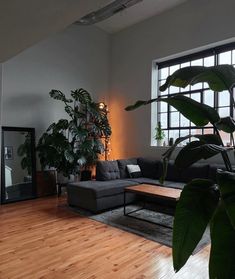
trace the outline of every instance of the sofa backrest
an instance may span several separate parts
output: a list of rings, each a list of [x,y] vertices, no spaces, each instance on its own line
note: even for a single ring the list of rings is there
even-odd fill
[[[128,172],[127,169],[127,165],[136,165],[137,163],[137,158],[131,158],[129,159],[121,159],[117,160],[120,173],[120,178],[128,178],[130,177]]]
[[[96,180],[104,181],[109,180],[119,179],[120,177],[120,173],[117,161],[98,161],[96,165]]]

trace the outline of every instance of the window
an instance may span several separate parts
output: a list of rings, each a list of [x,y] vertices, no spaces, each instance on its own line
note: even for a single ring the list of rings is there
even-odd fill
[[[157,89],[161,85],[165,83],[167,77],[178,69],[189,66],[211,66],[223,64],[228,64],[235,65],[235,44],[228,45],[212,49],[188,56],[183,57],[157,64]],[[152,105],[152,115],[157,112],[157,117],[151,119],[155,130],[156,125],[160,121],[165,134],[165,143],[168,144],[170,138],[175,139],[186,135],[215,133],[211,123],[204,127],[197,127],[171,106],[163,102],[154,103],[155,109]],[[202,83],[192,86],[188,86],[185,88],[180,88],[172,86],[163,92],[157,91],[157,96],[166,97],[176,94],[181,94],[197,101],[208,105],[215,108],[221,117],[229,116],[233,117],[234,112],[229,93],[228,91],[220,92],[215,92],[209,89],[207,83]],[[222,139],[225,145],[231,144],[231,140],[229,134],[221,132]],[[156,146],[156,141],[152,143]],[[153,130],[151,134],[154,134]]]

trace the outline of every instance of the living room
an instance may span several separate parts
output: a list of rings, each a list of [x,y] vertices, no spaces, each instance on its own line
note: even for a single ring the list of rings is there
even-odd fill
[[[157,87],[157,73],[156,64],[161,63],[221,46],[227,46],[234,42],[233,15],[235,4],[232,0],[221,1],[217,0],[159,1],[143,0],[124,11],[94,25],[84,26],[72,23],[92,11],[97,10],[113,1],[80,1],[64,7],[49,21],[49,16],[38,2],[36,7],[41,14],[27,18],[17,3],[10,4],[2,9],[2,37],[0,73],[0,100],[1,110],[0,121],[2,127],[26,127],[35,129],[36,143],[51,123],[67,117],[63,106],[49,96],[49,92],[53,89],[61,90],[68,98],[71,90],[83,88],[89,92],[95,102],[104,102],[109,109],[108,117],[112,131],[108,160],[114,160],[145,157],[159,160],[168,148],[168,140],[173,136],[165,135],[165,146],[157,146],[154,136],[156,124],[155,107],[148,105],[130,112],[124,109],[138,100],[146,100],[156,97]],[[62,194],[58,199],[56,195],[20,202],[1,205],[2,243],[0,278],[182,278],[208,278],[208,264],[210,245],[197,252],[178,273],[174,273],[170,248],[159,243],[133,233],[113,227],[86,217],[79,217],[79,213],[67,207],[66,194]],[[221,154],[209,159],[209,163],[222,163]],[[39,159],[35,170],[41,171]],[[75,5],[80,5],[80,10],[76,12]],[[40,33],[36,28],[42,23]],[[9,148],[9,158],[14,156]],[[132,8],[136,10],[132,19]]]

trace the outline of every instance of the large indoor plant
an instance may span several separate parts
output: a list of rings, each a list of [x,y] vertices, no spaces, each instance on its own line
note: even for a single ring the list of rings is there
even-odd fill
[[[214,129],[214,133],[206,135],[190,135],[182,138],[178,138],[173,146],[167,150],[163,156],[163,160],[164,170],[161,179],[163,183],[167,170],[167,163],[171,156],[176,146],[184,140],[191,138],[191,142],[181,149],[174,162],[179,169],[185,168],[202,159],[207,159],[221,153],[224,164],[224,170],[217,170],[217,174],[214,181],[207,179],[195,179],[186,185],[182,191],[181,196],[176,208],[173,232],[173,262],[175,271],[179,271],[185,264],[200,240],[207,226],[210,225],[211,243],[211,247],[209,265],[209,275],[211,279],[224,279],[235,278],[235,265],[234,261],[235,255],[235,175],[230,158],[228,155],[228,149],[234,152],[234,141],[233,134],[235,130],[235,122],[230,116],[226,117],[220,117],[217,111],[213,108],[205,104],[199,103],[189,97],[175,94],[169,97],[159,98],[146,101],[138,101],[133,105],[126,108],[126,110],[132,110],[143,105],[146,105],[156,101],[163,101],[177,109],[184,116],[197,126],[201,127],[211,123]],[[231,99],[234,107],[233,90],[235,83],[235,71],[232,65],[220,65],[211,67],[196,66],[183,68],[178,70],[168,77],[165,84],[160,87],[160,91],[164,91],[170,86],[184,87],[198,83],[206,82],[212,91],[221,92],[227,89],[230,93]],[[221,130],[230,134],[233,142],[233,147],[230,148],[224,147],[219,131]]]
[[[98,156],[104,152],[104,145],[102,141],[102,137],[109,137],[111,134],[111,128],[106,114],[103,110],[99,108],[99,104],[93,101],[89,93],[83,89],[71,91],[71,98],[66,98],[65,94],[58,90],[53,90],[49,93],[51,97],[64,103],[64,108],[68,116],[68,119],[61,119],[56,123],[52,123],[41,137],[38,143],[37,149],[42,167],[51,167],[56,168],[57,172],[61,173],[66,177],[77,174],[84,170],[89,170],[96,163]]]

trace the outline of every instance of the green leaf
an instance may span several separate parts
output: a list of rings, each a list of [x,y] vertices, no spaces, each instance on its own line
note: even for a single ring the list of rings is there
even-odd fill
[[[77,89],[73,91],[71,91],[71,96],[76,100],[74,101],[78,101],[83,104],[88,104],[92,102],[92,100],[90,94],[85,89],[81,88],[79,89]]]
[[[232,224],[235,230],[235,173],[229,172],[227,171],[217,170],[217,181],[219,185],[219,188],[221,193],[222,199],[224,202],[225,208]]]
[[[174,268],[177,272],[182,268],[190,256],[193,252],[200,240],[209,222],[212,217],[219,200],[219,194],[217,188],[211,180],[201,179],[195,179],[185,186],[182,192],[179,200],[177,204],[176,209],[174,221],[173,234],[173,260]]]
[[[209,266],[209,271],[210,279],[228,279],[235,278],[235,266],[234,262],[235,256],[235,231],[232,226],[229,219],[224,206],[223,201],[218,208],[211,222],[211,246]]]
[[[233,133],[235,130],[235,121],[229,116],[227,117],[221,118],[219,122],[216,123],[216,127],[220,130],[221,130],[227,133]]]
[[[167,103],[172,106],[176,109],[188,119],[192,122],[197,126],[204,126],[208,124],[209,122],[213,124],[219,121],[220,119],[218,112],[213,108],[207,105],[198,102],[188,97],[181,95],[176,95],[171,97],[159,99],[159,100]]]
[[[208,67],[198,66],[186,67],[175,71],[172,75],[168,77],[165,84],[160,87],[160,91],[164,91],[171,85],[184,88],[189,85],[194,85],[203,82],[207,82],[210,89],[214,91],[218,91],[229,90],[235,85],[235,68],[231,65],[220,65],[216,66]]]
[[[70,99],[68,99],[66,98],[64,93],[63,93],[59,90],[54,89],[50,91],[49,94],[52,98],[58,100],[62,101],[66,103],[71,103],[74,102]]]
[[[133,105],[128,106],[124,109],[127,111],[135,110],[136,109],[144,105],[151,104],[149,103],[155,102],[161,100],[158,98],[154,98],[156,99],[151,99],[147,101],[141,100],[135,101],[137,102]]]
[[[173,146],[169,147],[165,153],[164,152],[162,156],[163,158],[163,170],[162,175],[159,180],[162,185],[165,180],[165,179],[167,172],[167,168],[168,162],[170,159],[172,155],[172,154],[177,146],[177,145],[186,140],[193,137],[198,138],[202,143],[209,144],[213,144],[220,145],[221,143],[219,136],[215,134],[206,134],[204,135],[188,135],[184,137],[177,138],[174,143]]]
[[[194,163],[202,159],[207,159],[212,157],[220,153],[225,152],[230,149],[222,146],[220,146],[213,144],[204,144],[203,142],[199,141],[195,141],[188,143],[186,146],[181,149],[175,160],[175,162],[176,166],[180,169],[186,168],[193,164]]]

